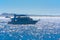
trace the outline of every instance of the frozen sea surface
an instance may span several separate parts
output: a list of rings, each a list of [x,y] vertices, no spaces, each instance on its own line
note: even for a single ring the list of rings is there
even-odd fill
[[[53,18],[55,19],[51,18],[53,19],[41,19],[37,22],[35,26],[26,26],[14,25],[10,25],[6,23],[0,23],[0,40],[60,40],[60,19],[59,18],[57,19]]]

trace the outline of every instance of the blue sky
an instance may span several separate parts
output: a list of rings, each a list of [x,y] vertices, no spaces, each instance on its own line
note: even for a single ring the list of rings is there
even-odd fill
[[[0,13],[5,13],[3,12],[12,13],[25,14],[38,15],[60,15],[60,0],[0,0]]]

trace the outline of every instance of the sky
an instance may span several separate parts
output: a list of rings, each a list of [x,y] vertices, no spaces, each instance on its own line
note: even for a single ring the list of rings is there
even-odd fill
[[[13,13],[22,14],[35,15],[60,15],[60,0],[0,0],[0,13]]]

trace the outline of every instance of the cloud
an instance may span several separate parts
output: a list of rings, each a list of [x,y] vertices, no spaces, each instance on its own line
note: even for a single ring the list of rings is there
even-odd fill
[[[1,7],[0,12],[1,13],[5,12],[10,13],[14,13],[21,14],[34,15],[60,15],[60,9],[35,9],[23,8],[4,8],[2,9]]]

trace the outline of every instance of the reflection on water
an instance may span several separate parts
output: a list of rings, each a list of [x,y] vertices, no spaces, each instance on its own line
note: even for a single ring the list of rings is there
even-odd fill
[[[14,25],[10,25],[6,23],[0,23],[0,40],[60,40],[60,23],[58,22],[59,23],[55,22],[42,21],[41,20],[34,26],[28,26]]]

